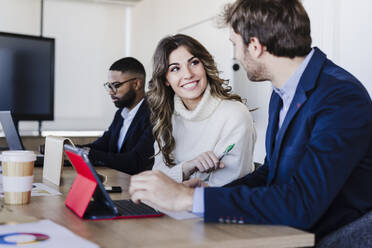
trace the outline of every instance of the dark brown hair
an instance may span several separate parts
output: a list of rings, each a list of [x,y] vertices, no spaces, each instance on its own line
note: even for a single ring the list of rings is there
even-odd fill
[[[231,26],[234,32],[241,35],[245,44],[248,45],[252,37],[256,37],[262,44],[267,47],[267,51],[275,56],[292,58],[298,56],[304,56],[308,54],[311,49],[310,20],[300,0],[237,0],[235,3],[226,5],[222,15],[224,23]]]
[[[145,81],[146,75],[145,69],[142,63],[135,58],[131,57],[126,57],[116,61],[110,66],[109,70],[112,71],[120,71],[123,73],[129,73],[139,75],[143,81]]]
[[[172,155],[175,145],[175,141],[171,131],[173,131],[171,119],[174,111],[174,90],[166,85],[167,81],[166,76],[169,65],[169,56],[173,51],[182,46],[186,48],[191,54],[199,59],[203,65],[206,72],[207,81],[210,86],[210,91],[211,95],[224,99],[242,101],[240,96],[230,93],[231,89],[224,80],[219,77],[219,72],[212,56],[203,45],[193,38],[189,36],[181,34],[172,36],[168,36],[162,39],[158,44],[153,57],[153,72],[151,81],[149,83],[149,89],[147,96],[151,113],[150,119],[153,126],[153,133],[159,147],[159,151],[163,156],[165,164],[170,167],[176,164]]]

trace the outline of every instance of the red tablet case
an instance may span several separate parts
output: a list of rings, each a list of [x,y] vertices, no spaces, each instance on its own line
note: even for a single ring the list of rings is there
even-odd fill
[[[97,183],[93,175],[88,166],[86,166],[85,162],[82,157],[66,150],[66,153],[73,164],[78,174],[73,183],[66,199],[64,203],[82,219],[85,212],[94,193],[97,186]]]

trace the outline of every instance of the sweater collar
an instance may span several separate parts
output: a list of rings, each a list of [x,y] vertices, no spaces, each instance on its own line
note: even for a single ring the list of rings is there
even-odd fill
[[[208,83],[201,100],[195,109],[191,111],[186,108],[182,101],[180,97],[175,94],[174,97],[174,106],[175,114],[178,115],[187,120],[200,121],[208,118],[216,109],[221,101],[221,99],[216,97],[212,96],[210,92],[210,87]]]

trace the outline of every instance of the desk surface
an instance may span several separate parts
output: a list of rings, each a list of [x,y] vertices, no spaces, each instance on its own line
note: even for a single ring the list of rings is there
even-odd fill
[[[76,175],[75,171],[70,168],[64,168],[62,180],[62,184],[59,188],[63,195],[62,196],[32,197],[30,204],[22,206],[7,206],[13,213],[32,216],[42,219],[50,219],[57,223],[66,227],[77,234],[103,247],[215,247],[295,247],[314,246],[314,235],[293,228],[281,226],[225,224],[205,224],[201,219],[175,220],[167,216],[157,218],[92,221],[83,220],[78,217],[63,204],[72,182]],[[123,189],[123,193],[119,194],[110,194],[114,200],[130,198],[127,192],[129,179],[128,175],[110,169],[103,168],[96,170],[108,176],[108,185],[121,185]],[[35,168],[35,182],[41,182],[41,168]]]

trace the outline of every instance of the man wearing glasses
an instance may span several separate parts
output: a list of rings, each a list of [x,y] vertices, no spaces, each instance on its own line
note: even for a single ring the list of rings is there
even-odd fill
[[[150,111],[144,98],[145,94],[145,70],[143,66],[137,59],[131,57],[127,57],[114,62],[109,69],[108,80],[104,85],[112,100],[115,106],[119,108],[116,113],[113,121],[108,130],[104,132],[104,135],[91,144],[84,145],[89,151],[89,157],[94,164],[105,166],[133,175],[145,170],[152,168],[154,151],[153,148],[154,139],[152,133],[152,127],[149,121]]]

